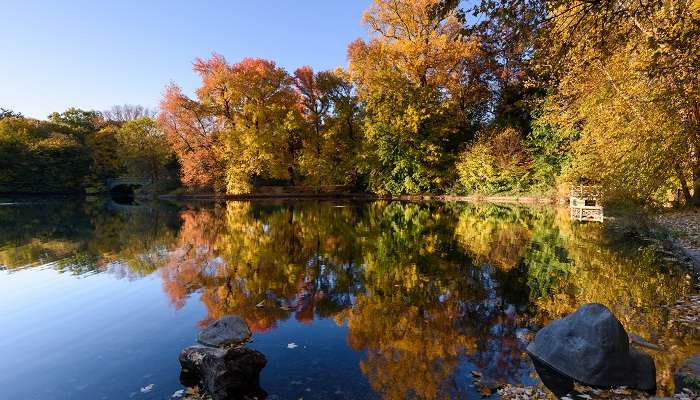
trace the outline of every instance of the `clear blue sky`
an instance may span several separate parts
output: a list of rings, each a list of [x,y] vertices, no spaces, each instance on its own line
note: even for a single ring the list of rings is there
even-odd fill
[[[248,56],[271,58],[289,71],[303,65],[310,65],[316,69],[327,69],[346,65],[346,49],[349,42],[367,34],[360,21],[362,13],[370,4],[370,0],[271,0],[265,1],[129,0],[107,1],[95,0],[0,0],[0,107],[9,108],[34,118],[44,118],[53,111],[62,111],[71,106],[87,109],[104,110],[116,104],[138,104],[156,108],[166,83],[174,80],[189,94],[198,86],[198,77],[190,70],[195,57],[207,57],[213,52],[222,53],[230,63]]]

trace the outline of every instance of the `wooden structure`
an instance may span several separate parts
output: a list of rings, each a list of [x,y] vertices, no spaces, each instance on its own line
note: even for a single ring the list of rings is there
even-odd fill
[[[569,202],[570,216],[571,220],[586,221],[603,222],[604,218],[603,205],[602,207],[600,192],[597,186],[587,185],[574,185],[571,190]]]

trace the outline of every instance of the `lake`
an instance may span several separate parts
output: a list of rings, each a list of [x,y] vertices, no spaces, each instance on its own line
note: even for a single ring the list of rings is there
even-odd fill
[[[428,399],[481,397],[470,372],[480,372],[484,383],[541,384],[524,350],[538,328],[586,303],[599,302],[612,309],[628,330],[673,351],[655,353],[659,393],[673,393],[672,373],[685,356],[700,351],[698,332],[675,327],[667,307],[697,291],[689,274],[626,225],[570,222],[567,209],[456,203],[359,202],[340,201],[280,201],[118,204],[102,199],[87,201],[67,199],[51,201],[0,202],[0,399],[167,399],[180,389],[178,354],[194,342],[197,331],[222,315],[238,314],[250,325],[254,340],[248,345],[267,356],[260,383],[271,399]]]

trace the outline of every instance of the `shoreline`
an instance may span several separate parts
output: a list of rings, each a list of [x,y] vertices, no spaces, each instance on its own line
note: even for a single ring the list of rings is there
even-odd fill
[[[389,196],[366,193],[347,193],[269,193],[262,193],[239,195],[229,195],[209,193],[195,194],[163,195],[155,196],[159,199],[167,200],[224,201],[249,200],[302,200],[306,199],[313,200],[331,200],[338,199],[375,201],[379,200],[394,201],[409,201],[416,202],[431,201],[454,202],[483,203],[518,204],[560,204],[558,200],[550,196],[518,195],[433,195],[429,194]]]
[[[687,209],[662,213],[657,214],[651,217],[654,222],[665,228],[668,232],[668,237],[667,242],[673,250],[688,261],[692,266],[696,274],[700,275],[700,210]]]

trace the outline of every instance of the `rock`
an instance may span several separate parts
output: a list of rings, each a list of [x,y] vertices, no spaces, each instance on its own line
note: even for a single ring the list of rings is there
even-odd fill
[[[700,393],[700,354],[698,354],[689,358],[682,364],[680,368],[675,371],[674,375],[675,393],[682,393],[684,389],[688,389],[696,393]]]
[[[255,398],[253,397],[265,398],[266,394],[259,386],[259,374],[266,364],[266,358],[262,353],[246,348],[231,348],[227,349],[207,347],[200,345],[186,347],[181,353],[179,359],[182,368],[180,380],[183,385],[190,387],[199,386],[211,396],[213,400]]]
[[[221,318],[213,322],[198,333],[197,338],[198,342],[205,345],[217,347],[223,347],[241,344],[250,338],[251,333],[246,323],[239,317],[235,315],[229,315]]]
[[[574,390],[574,382],[572,378],[562,374],[550,367],[536,358],[531,356],[531,359],[536,371],[542,382],[546,387],[558,397],[561,398]]]
[[[600,387],[615,387],[624,386],[634,389],[651,392],[656,390],[655,366],[652,358],[648,355],[630,348],[628,336],[622,325],[606,307],[600,304],[585,304],[571,314],[559,320],[553,321],[537,333],[533,341],[528,345],[527,350],[536,366],[540,364],[550,368],[559,374],[589,386]]]

